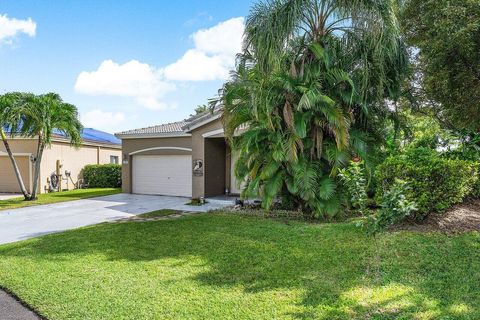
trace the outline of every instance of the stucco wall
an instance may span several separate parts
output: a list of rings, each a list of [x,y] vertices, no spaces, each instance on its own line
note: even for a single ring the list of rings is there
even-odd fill
[[[37,145],[36,141],[35,141],[31,139],[22,139],[16,138],[14,139],[8,139],[11,151],[14,153],[28,153],[35,154],[36,152],[36,145]],[[6,152],[4,145],[4,144],[0,142],[0,152]]]
[[[106,164],[110,163],[110,155],[118,156],[120,162],[123,154],[119,148],[113,148],[106,146],[92,146],[84,144],[78,148],[74,148],[67,142],[54,141],[51,146],[47,147],[43,155],[39,179],[39,192],[43,193],[48,186],[47,179],[50,175],[56,171],[56,161],[60,160],[63,165],[62,174],[67,170],[71,171],[73,182],[77,182],[80,177],[81,171],[87,164]],[[35,139],[30,139],[17,138],[8,140],[13,153],[21,153],[36,154],[37,142]],[[30,186],[29,169],[26,163],[25,157],[23,157],[21,165],[19,164],[24,181],[27,188]],[[62,182],[62,188],[67,189],[75,188],[71,180]],[[0,170],[8,170],[14,172],[10,165],[6,166],[9,163],[2,160]],[[9,191],[2,187],[2,192],[19,192],[16,188]],[[4,144],[0,144],[0,153],[5,152]],[[4,174],[5,178],[8,175]]]
[[[70,180],[62,180],[62,189],[73,189],[78,180],[82,178],[81,173],[84,167],[89,164],[110,164],[110,155],[118,156],[121,160],[121,151],[120,149],[97,146],[82,145],[81,147],[77,148],[72,147],[69,143],[57,142],[53,142],[51,146],[46,149],[43,156],[40,174],[40,192],[44,192],[46,186],[48,189],[48,184],[47,179],[51,174],[56,172],[56,163],[59,159],[62,165],[61,171],[63,178],[67,178],[64,174],[66,170],[70,171],[73,182]]]
[[[145,151],[141,150],[156,148],[179,148],[192,149],[192,140],[190,136],[184,137],[176,137],[154,138],[122,139],[122,156],[120,160],[122,164],[122,188],[124,193],[131,193],[132,177],[132,153],[143,151],[136,154],[147,155],[190,155],[192,151],[169,149],[160,149]]]

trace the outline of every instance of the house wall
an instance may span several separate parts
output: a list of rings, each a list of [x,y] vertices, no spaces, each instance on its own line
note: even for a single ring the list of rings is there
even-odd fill
[[[221,120],[216,120],[192,131],[192,157],[193,161],[200,159],[206,164],[205,159],[205,139],[202,135],[206,133],[221,129],[223,129],[223,125]],[[203,176],[193,176],[192,185],[192,197],[195,198],[205,197],[205,171]],[[220,167],[224,169],[224,166]]]
[[[67,178],[64,174],[66,170],[70,171],[73,182],[70,179],[62,181],[61,188],[70,190],[75,187],[74,183],[77,183],[82,177],[82,171],[85,166],[89,164],[109,164],[111,155],[118,156],[120,162],[121,157],[121,150],[117,148],[111,148],[104,146],[97,146],[83,145],[78,148],[72,147],[69,143],[59,142],[53,142],[44,152],[40,173],[40,192],[44,193],[47,187],[48,191],[48,179],[52,173],[56,173],[56,163],[58,159],[62,165],[61,172],[65,180]]]
[[[29,155],[36,153],[36,142],[31,139],[16,138],[14,139],[8,139],[11,150],[14,154],[22,176],[22,179],[28,192],[30,191],[33,177],[31,173],[31,163]],[[11,161],[6,153],[6,150],[3,143],[0,143],[0,192],[13,193],[19,193],[20,189]],[[16,154],[22,154],[20,155],[15,155]]]
[[[8,139],[11,151],[14,153],[25,153],[34,154],[36,153],[36,149],[37,143],[35,140],[31,139],[16,138],[14,139]],[[3,143],[0,142],[0,153],[2,152],[6,152],[6,150]]]
[[[48,185],[47,179],[52,173],[56,172],[56,161],[60,160],[63,165],[62,174],[67,170],[71,171],[71,178],[75,184],[81,177],[81,172],[85,165],[92,164],[106,164],[110,163],[110,155],[118,156],[120,162],[122,157],[121,149],[117,147],[99,146],[92,146],[84,144],[77,148],[72,147],[68,142],[53,141],[51,145],[46,148],[43,155],[39,178],[39,193],[44,193]],[[35,155],[37,150],[37,141],[34,139],[14,138],[9,140],[10,147],[13,153],[27,154],[31,154]],[[32,169],[28,168],[26,157],[22,156],[18,161],[21,171],[22,177],[27,188],[29,188],[33,178],[33,164]],[[6,182],[7,177],[14,176],[13,169],[9,161],[0,160],[0,165],[1,175]],[[12,185],[10,181],[3,183],[0,179],[0,188],[1,192],[18,192],[17,183]],[[62,189],[74,189],[74,184],[69,180],[62,182]],[[0,155],[5,152],[4,144],[0,144]],[[32,175],[30,179],[28,170],[32,170]],[[2,155],[0,159],[5,158]],[[5,173],[8,169],[9,173]]]
[[[110,156],[117,156],[118,158],[118,164],[121,164],[122,154],[121,149],[111,149],[102,147],[98,147],[98,163],[103,164],[109,164],[110,162]]]
[[[189,151],[172,149],[162,149],[143,151],[144,150],[154,148],[179,148],[192,149],[192,139],[189,135],[184,137],[175,137],[153,138],[123,139],[122,142],[122,157],[119,159],[122,163],[122,188],[124,193],[132,193],[132,157],[133,157],[132,153],[140,152],[136,154],[147,155],[189,155],[193,152]]]

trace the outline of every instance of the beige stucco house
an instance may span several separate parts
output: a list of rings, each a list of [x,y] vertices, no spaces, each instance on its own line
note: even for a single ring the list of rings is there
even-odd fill
[[[81,177],[81,172],[84,167],[89,164],[99,164],[120,163],[121,157],[121,142],[112,135],[107,133],[92,129],[85,129],[82,133],[82,143],[80,147],[76,148],[71,146],[68,139],[60,134],[55,134],[51,145],[44,152],[40,170],[39,185],[38,193],[44,193],[50,189],[51,175],[55,173],[59,170],[62,176],[61,186],[62,190],[73,189]],[[33,175],[34,157],[36,153],[37,143],[36,139],[30,138],[15,137],[9,140],[10,147],[19,166],[23,180],[27,189],[30,191],[33,185]],[[0,193],[18,193],[20,190],[11,162],[7,154],[3,143],[0,143]],[[67,177],[66,172],[70,173],[71,179]]]
[[[240,189],[233,174],[233,170],[235,159],[224,137],[223,125],[220,119],[221,110],[213,111],[179,122],[159,125],[151,127],[127,131],[115,134],[118,138],[122,139],[122,181],[123,191],[127,193],[178,196],[197,198],[218,196],[227,194],[240,194]]]

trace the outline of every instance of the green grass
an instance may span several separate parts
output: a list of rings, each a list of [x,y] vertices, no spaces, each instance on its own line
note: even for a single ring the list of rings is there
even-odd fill
[[[163,210],[159,210],[142,214],[137,215],[136,217],[143,218],[154,218],[166,216],[176,214],[182,212],[180,211],[169,209],[161,209]]]
[[[480,233],[471,233],[454,236],[433,233],[425,234],[405,232],[381,234],[375,238],[366,236],[351,223],[328,224],[288,223],[265,219],[217,214],[207,214],[166,221],[103,224],[46,236],[0,247],[0,285],[10,290],[49,319],[326,319],[480,319]]]
[[[37,200],[33,201],[24,201],[23,197],[6,200],[0,200],[0,210],[11,209],[39,205],[70,201],[96,197],[116,194],[121,192],[121,189],[113,188],[94,188],[90,189],[80,189],[68,191],[52,193],[40,194]]]

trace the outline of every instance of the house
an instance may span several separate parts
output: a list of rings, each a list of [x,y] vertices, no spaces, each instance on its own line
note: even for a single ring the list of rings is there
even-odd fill
[[[221,109],[193,117],[187,120],[117,133],[116,136],[122,140],[122,181],[123,191],[127,193],[178,196],[197,198],[241,193],[233,172],[236,157],[232,153],[225,139],[223,127],[221,120]]]
[[[82,132],[82,142],[80,147],[76,148],[71,145],[69,140],[59,132],[55,133],[53,136],[51,145],[45,149],[42,160],[39,179],[39,193],[44,193],[51,189],[52,175],[60,173],[61,177],[60,182],[62,190],[73,189],[77,183],[81,178],[81,172],[84,167],[89,164],[100,164],[119,163],[121,156],[121,141],[114,136],[108,133],[89,128],[85,128]],[[11,149],[18,164],[26,188],[30,191],[33,185],[33,177],[34,157],[36,153],[37,145],[37,140],[34,138],[15,137],[8,139]],[[18,183],[12,164],[6,152],[4,145],[0,141],[0,193],[19,193],[20,189]]]

